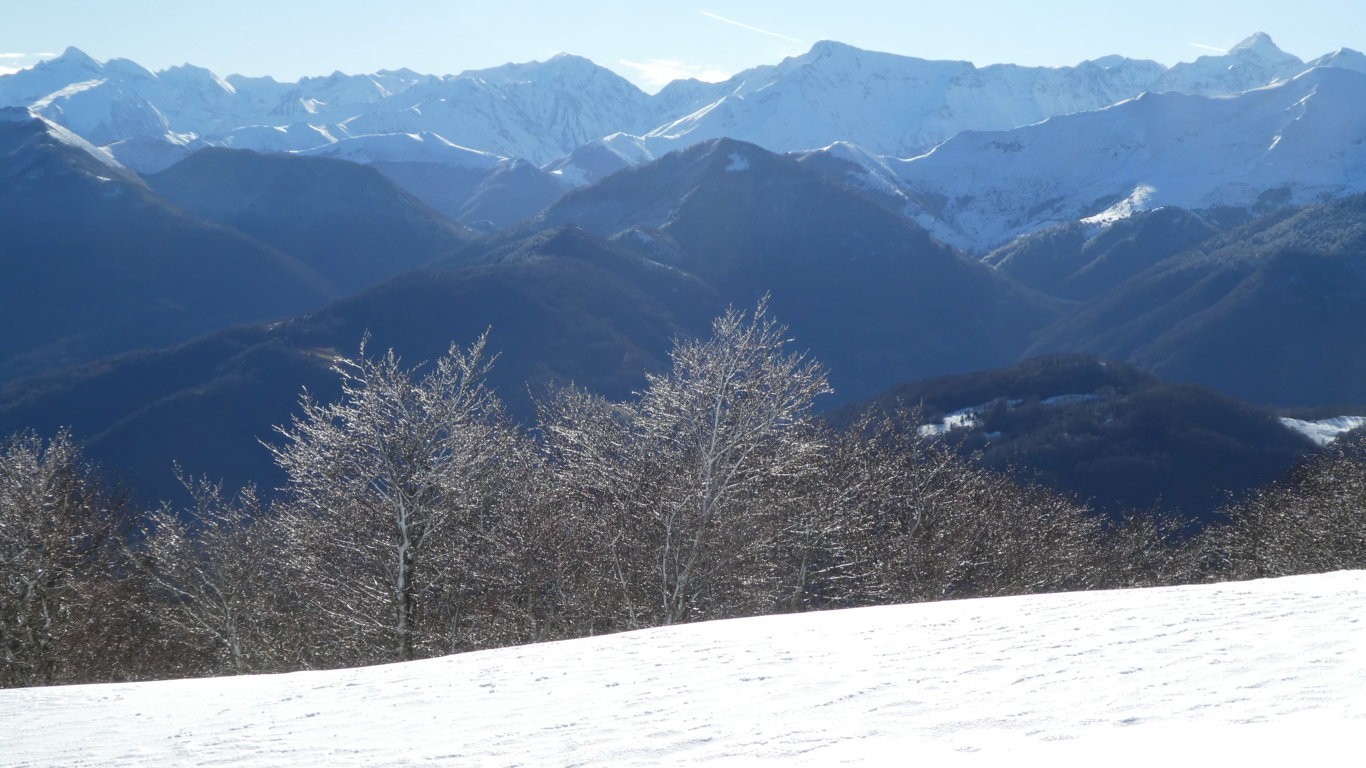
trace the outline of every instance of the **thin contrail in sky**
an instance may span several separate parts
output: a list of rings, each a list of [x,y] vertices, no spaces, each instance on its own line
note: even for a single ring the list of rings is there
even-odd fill
[[[1218,47],[1199,43],[1191,42],[1187,44],[1196,48],[1216,52],[1220,54],[1227,54],[1229,50]]]
[[[805,44],[801,40],[776,32],[764,29],[747,24],[728,18],[706,11],[699,11],[703,16],[744,29],[791,42],[799,44]]]

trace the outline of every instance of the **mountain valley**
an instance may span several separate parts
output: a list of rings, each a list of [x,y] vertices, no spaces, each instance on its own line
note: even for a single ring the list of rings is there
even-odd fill
[[[820,42],[804,54],[715,83],[679,80],[651,96],[584,58],[568,56],[441,77],[400,70],[283,81],[220,75],[189,65],[153,73],[124,58],[98,62],[77,50],[0,79],[0,172],[10,331],[0,362],[0,431],[71,427],[95,457],[151,496],[176,492],[171,464],[269,488],[278,480],[259,441],[286,420],[301,391],[334,393],[328,360],[354,351],[364,335],[415,363],[488,330],[499,359],[492,379],[518,418],[531,419],[537,398],[569,382],[614,398],[628,397],[666,363],[669,340],[699,334],[725,306],[750,307],[765,294],[799,345],[827,367],[835,392],[821,408],[847,407],[909,382],[1000,368],[1043,355],[1077,352],[1135,365],[1174,385],[1200,384],[1246,401],[1272,429],[1268,469],[1189,491],[1204,516],[1215,493],[1262,483],[1309,450],[1264,407],[1359,410],[1366,401],[1366,311],[1361,252],[1366,57],[1346,49],[1305,63],[1258,33],[1227,52],[1172,66],[1111,56],[1060,69],[931,61]],[[1049,480],[1094,498],[1097,483]],[[1129,507],[1155,502],[1152,493],[1120,494]],[[1139,408],[1127,394],[1106,407]]]
[[[1301,59],[1260,33],[1227,38],[1230,9],[1176,3],[1115,6],[750,4],[742,20],[669,4],[222,5],[149,4],[144,15],[94,4],[30,4],[9,13],[0,68],[0,764],[145,766],[194,761],[254,765],[691,764],[989,764],[1029,755],[1059,765],[1344,762],[1366,721],[1360,611],[1366,570],[1366,55],[1347,47]],[[1295,51],[1341,45],[1366,11],[1241,5],[1237,23],[1271,30]]]

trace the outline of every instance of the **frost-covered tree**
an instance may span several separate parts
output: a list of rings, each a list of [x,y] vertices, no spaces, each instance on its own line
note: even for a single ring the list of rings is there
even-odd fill
[[[117,569],[120,502],[106,495],[68,433],[62,432],[46,440],[31,432],[13,436],[0,445],[0,685],[32,685],[85,680],[98,676],[95,653],[110,659],[125,638],[107,617],[115,612],[109,602]]]
[[[279,542],[274,521],[266,516],[253,488],[247,488],[236,498],[227,498],[220,484],[182,476],[181,481],[192,502],[185,510],[166,503],[144,516],[131,558],[142,596],[137,605],[150,625],[156,627],[168,644],[184,651],[167,655],[178,658],[183,672],[205,674],[228,672],[239,673],[288,667],[291,654],[281,651],[289,636],[283,627],[292,619],[286,597],[291,593],[278,564]]]
[[[722,613],[745,608],[747,594],[756,591],[767,598],[769,588],[755,584],[778,527],[774,517],[785,505],[785,490],[797,488],[798,479],[811,472],[819,455],[811,420],[814,398],[830,391],[823,368],[804,355],[788,351],[786,329],[769,315],[765,298],[749,316],[732,309],[714,321],[710,338],[678,341],[671,354],[672,368],[667,374],[651,375],[637,409],[646,447],[659,463],[662,496],[649,512],[655,535],[654,576],[664,624],[685,621],[713,607]]]
[[[1205,551],[1220,575],[1241,578],[1256,578],[1366,567],[1366,436],[1357,436],[1306,462],[1283,483],[1260,489],[1220,511],[1228,523],[1210,529],[1205,536]]]
[[[675,342],[670,371],[648,377],[648,385],[636,403],[612,404],[580,393],[559,402],[542,425],[570,494],[594,522],[603,584],[615,585],[618,599],[607,601],[626,626],[675,623],[701,618],[771,610],[777,593],[767,561],[779,535],[783,509],[817,461],[819,444],[811,415],[813,399],[829,390],[823,369],[804,355],[788,351],[785,330],[769,314],[765,299],[749,315],[732,309],[715,320],[710,338]]]
[[[553,606],[561,631],[571,635],[652,626],[658,621],[648,583],[651,564],[648,512],[661,492],[659,463],[642,442],[635,403],[616,403],[578,388],[568,387],[556,391],[552,398],[539,404],[539,422],[551,477],[546,512],[538,517],[538,524],[555,532],[543,538],[548,547],[540,562],[551,569],[538,574],[544,594],[553,595]]]
[[[334,366],[342,381],[342,396],[334,403],[320,403],[305,394],[291,425],[278,429],[285,442],[270,449],[288,478],[279,510],[297,586],[307,594],[313,618],[328,636],[324,641],[343,660],[380,659],[403,660],[478,644],[476,620],[497,613],[498,589],[489,560],[505,550],[499,541],[505,523],[498,510],[503,479],[514,475],[520,449],[516,432],[507,426],[499,400],[484,382],[491,362],[485,355],[486,337],[482,336],[465,351],[454,345],[424,372],[406,370],[392,350],[377,358],[368,356],[364,341],[356,359],[339,359]]]

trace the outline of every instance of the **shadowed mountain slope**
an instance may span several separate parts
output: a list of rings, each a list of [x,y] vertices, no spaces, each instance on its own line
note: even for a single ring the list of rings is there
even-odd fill
[[[23,110],[6,109],[0,117],[0,268],[6,276],[0,283],[5,332],[0,342],[0,380],[142,347],[161,346],[232,324],[275,317],[313,308],[335,293],[333,286],[301,262],[261,242],[183,212],[155,195],[142,181],[75,137]]]
[[[471,253],[463,266],[407,273],[314,312],[279,323],[228,329],[167,350],[126,355],[73,371],[16,382],[0,390],[0,435],[27,427],[48,433],[65,424],[88,443],[88,453],[149,498],[177,493],[171,463],[178,460],[187,471],[221,477],[231,485],[253,481],[272,488],[280,481],[258,439],[271,439],[272,425],[286,423],[304,386],[322,400],[335,396],[337,384],[328,367],[337,355],[353,356],[363,335],[369,333],[372,352],[394,347],[409,365],[438,356],[453,342],[465,345],[490,328],[489,351],[499,355],[490,380],[516,417],[532,417],[532,394],[569,381],[617,399],[644,385],[644,372],[664,368],[673,336],[702,333],[723,304],[705,285],[676,271],[643,263],[638,256],[576,229],[561,229],[502,244],[490,252]]]
[[[402,271],[415,268],[462,245],[469,237],[458,227],[406,193],[374,168],[334,159],[214,148],[202,150],[160,173],[148,177],[149,185],[165,198],[202,217],[239,230],[298,258],[345,291],[355,291]]]
[[[1251,402],[1306,406],[1366,401],[1366,196],[1356,196],[1339,202],[1275,214],[1207,241],[1198,249],[1157,264],[1112,291],[1084,305],[1045,331],[1029,353],[1081,351],[1113,359],[1126,359],[1165,378],[1208,385]]]
[[[1281,479],[1295,463],[1315,449],[1303,435],[1282,425],[1275,415],[1199,386],[1169,384],[1125,364],[1071,355],[1038,358],[1004,369],[904,383],[863,404],[843,409],[830,417],[836,423],[849,423],[863,410],[889,412],[898,407],[923,407],[924,434],[940,434],[965,453],[979,452],[984,465],[1012,472],[1064,491],[1111,513],[1157,507],[1179,514],[1185,520],[1203,525],[1229,496]]]
[[[749,306],[763,293],[771,293],[774,313],[790,326],[793,336],[829,367],[839,400],[866,396],[905,378],[981,368],[1011,362],[1029,342],[1030,334],[1058,315],[1058,304],[935,241],[924,230],[796,161],[741,142],[719,139],[677,152],[645,166],[629,169],[565,196],[532,222],[539,226],[573,223],[704,279],[728,301]]]

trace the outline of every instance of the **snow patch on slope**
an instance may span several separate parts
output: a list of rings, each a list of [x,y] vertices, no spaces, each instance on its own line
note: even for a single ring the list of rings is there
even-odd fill
[[[1125,198],[1104,211],[1081,219],[1082,223],[1097,225],[1109,225],[1147,211],[1151,210],[1151,201],[1157,191],[1155,187],[1147,184],[1139,184],[1134,188],[1133,192]]]
[[[984,425],[979,415],[984,411],[1002,405],[1009,410],[1024,404],[1025,399],[1013,399],[998,398],[988,402],[964,408],[948,413],[938,422],[921,425],[917,432],[923,437],[941,437],[955,430],[979,428]],[[1104,396],[1092,393],[1066,393],[1044,398],[1038,401],[1043,406],[1073,405],[1104,400]],[[994,432],[990,434],[999,437],[1001,433]]]
[[[938,422],[921,425],[918,430],[919,435],[923,437],[941,437],[954,430],[963,429],[971,429],[979,427],[982,423],[977,414],[983,406],[975,406],[948,413]]]
[[[1340,416],[1327,419],[1312,421],[1283,417],[1280,420],[1283,425],[1292,430],[1304,435],[1320,446],[1326,446],[1331,444],[1346,433],[1366,426],[1366,416]]]
[[[626,168],[645,164],[656,159],[655,155],[648,147],[645,139],[639,136],[618,132],[590,142],[576,149],[567,156],[545,165],[543,169],[575,186],[582,186],[593,183]]]
[[[54,139],[66,145],[80,150],[110,169],[121,173],[125,172],[125,168],[108,150],[95,146],[70,130],[26,108],[16,107],[0,107],[0,122],[17,123],[35,122],[41,124],[43,131]]]
[[[439,135],[431,133],[392,133],[349,137],[299,150],[299,154],[331,157],[364,164],[383,163],[434,163],[461,168],[490,169],[507,158],[455,144]]]

